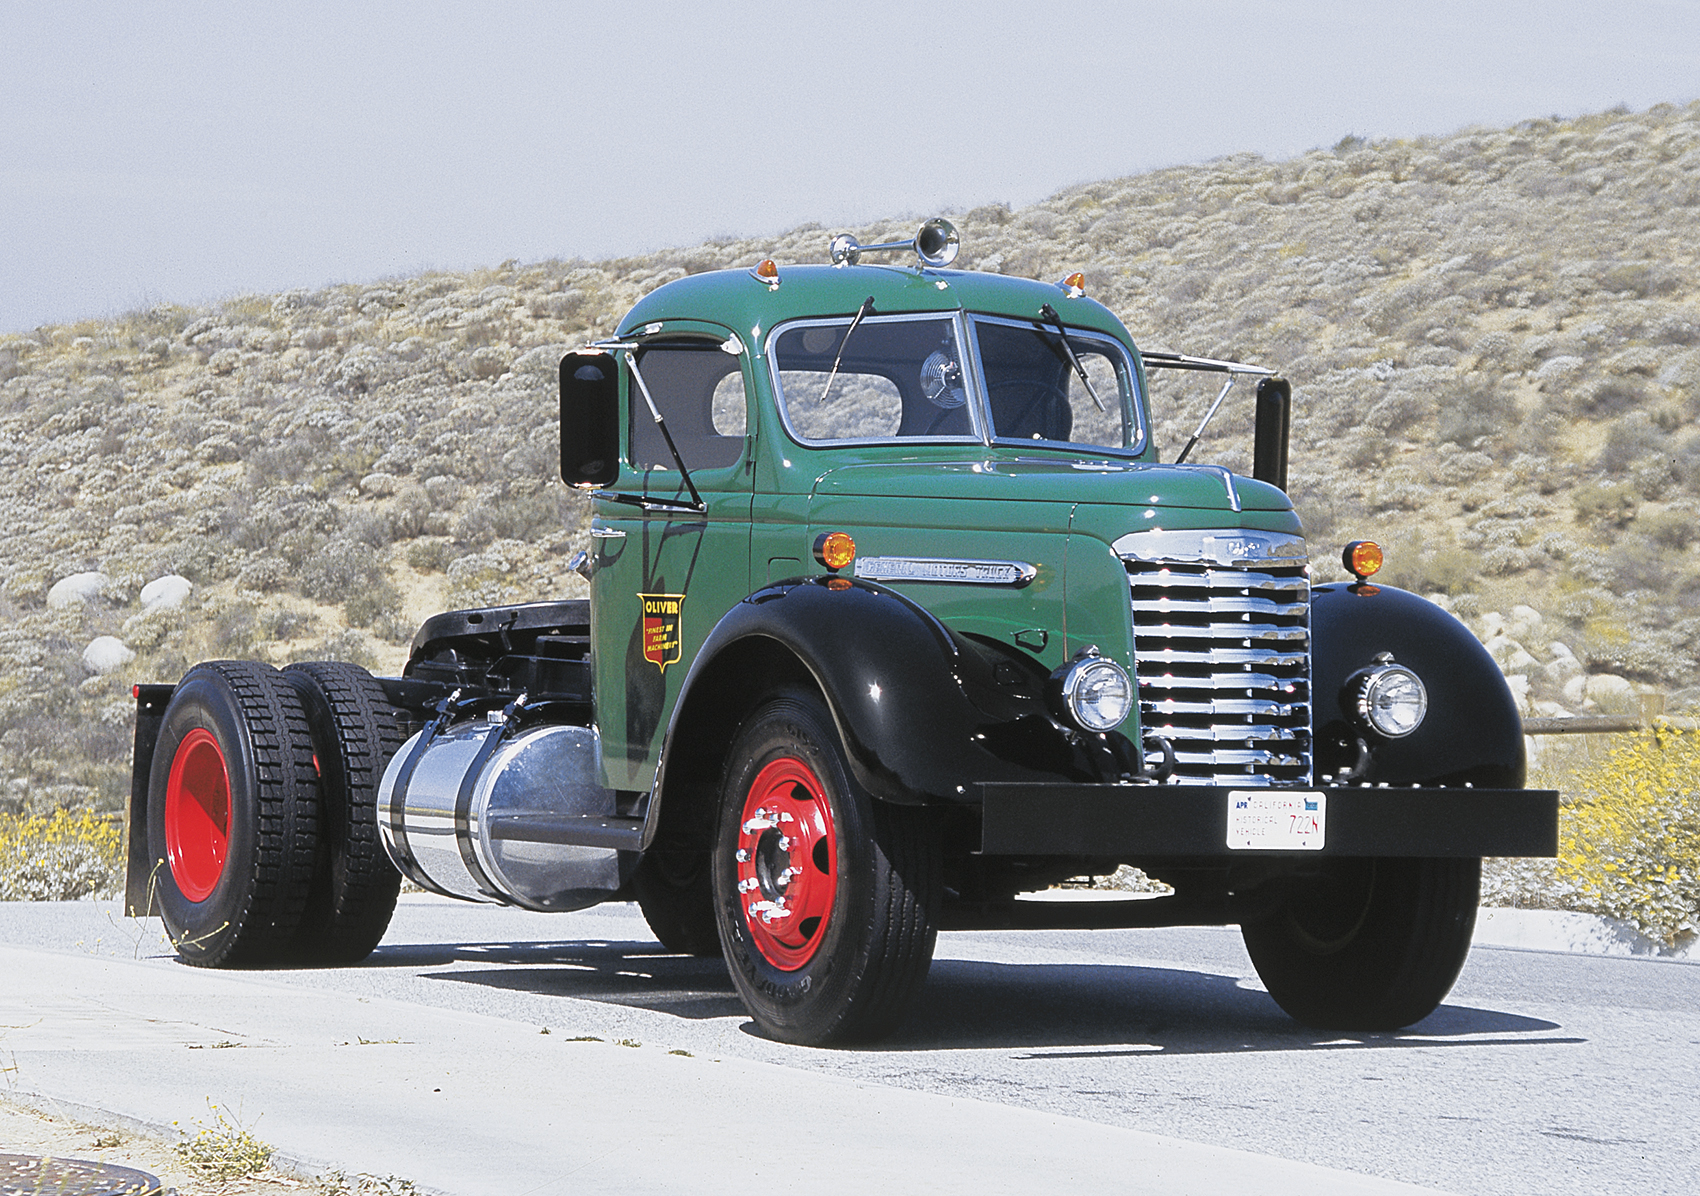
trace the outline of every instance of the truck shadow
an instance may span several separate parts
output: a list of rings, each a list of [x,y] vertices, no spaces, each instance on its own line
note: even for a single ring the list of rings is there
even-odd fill
[[[1264,991],[1230,975],[1161,966],[1082,964],[1014,965],[963,960],[937,960],[912,1016],[881,1046],[889,1051],[994,1048],[1042,1051],[1022,1058],[1049,1058],[1467,1046],[1584,1042],[1579,1038],[1524,1038],[1561,1029],[1555,1022],[1501,1011],[1444,1004],[1420,1024],[1392,1033],[1347,1033],[1311,1029],[1290,1019]],[[1110,1047],[1072,1052],[1057,1047]]]
[[[876,1049],[896,1052],[966,1049],[1026,1049],[1031,1059],[1285,1051],[1577,1045],[1586,1039],[1552,1036],[1561,1026],[1550,1021],[1491,1009],[1446,1004],[1419,1024],[1393,1033],[1346,1033],[1314,1030],[1290,1020],[1265,993],[1233,976],[1174,967],[1115,964],[1015,964],[955,959],[936,960],[910,1017]],[[723,961],[667,954],[651,941],[580,940],[556,942],[381,946],[363,967],[421,969],[422,978],[530,994],[590,1000],[653,1011],[692,1020],[738,1017],[746,1034],[757,1035],[727,977]]]

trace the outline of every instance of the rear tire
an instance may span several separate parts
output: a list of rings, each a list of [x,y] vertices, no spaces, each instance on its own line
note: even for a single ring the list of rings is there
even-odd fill
[[[761,1031],[777,1039],[810,1046],[873,1040],[890,1032],[903,1018],[926,977],[934,948],[941,890],[941,851],[929,811],[876,802],[853,781],[827,709],[813,693],[785,692],[763,704],[745,721],[734,741],[723,784],[712,871],[721,943],[735,987]]]
[[[363,960],[381,940],[395,909],[401,877],[380,840],[376,794],[385,769],[402,742],[393,711],[382,688],[363,667],[338,661],[290,664],[282,673],[302,701],[320,773],[323,826],[315,875],[296,941],[296,955],[302,962],[341,964]]]
[[[648,926],[668,952],[713,958],[721,955],[708,852],[656,845],[646,852],[632,879],[632,888]]]
[[[256,662],[226,661],[196,664],[177,686],[164,714],[150,776],[147,814],[152,902],[181,958],[191,965],[211,967],[266,965],[282,961],[300,922],[310,889],[319,837],[319,793],[305,713],[293,689],[270,666]]]
[[[1380,859],[1332,860],[1324,877],[1295,886],[1270,915],[1241,927],[1246,948],[1269,993],[1291,1017],[1308,1025],[1329,1030],[1392,1031],[1419,1021],[1433,1012],[1453,986],[1469,951],[1479,898],[1480,859]]]

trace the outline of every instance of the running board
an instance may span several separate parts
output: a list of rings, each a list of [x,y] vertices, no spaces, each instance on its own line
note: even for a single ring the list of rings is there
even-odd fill
[[[612,816],[530,814],[505,814],[487,817],[489,838],[496,840],[605,848],[633,851],[642,850],[644,819]]]

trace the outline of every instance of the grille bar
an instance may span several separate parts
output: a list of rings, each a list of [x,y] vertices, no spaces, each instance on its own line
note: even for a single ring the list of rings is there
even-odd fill
[[[1303,556],[1231,561],[1200,559],[1196,550],[1179,560],[1148,550],[1138,534],[1117,542],[1127,568],[1142,727],[1170,741],[1177,765],[1171,783],[1253,786],[1309,783],[1311,739],[1308,566]]]

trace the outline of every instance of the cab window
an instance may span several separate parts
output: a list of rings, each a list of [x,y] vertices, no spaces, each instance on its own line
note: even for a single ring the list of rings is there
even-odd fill
[[[744,448],[745,416],[743,380],[739,357],[725,352],[718,342],[704,340],[647,345],[635,353],[635,362],[689,470],[727,467],[739,461]],[[629,397],[631,458],[637,468],[676,469],[675,462],[645,403],[636,378],[631,379]]]

